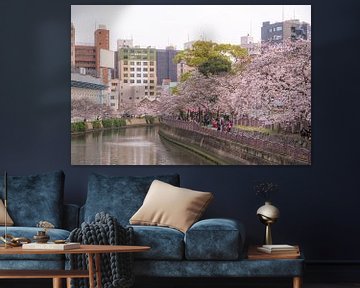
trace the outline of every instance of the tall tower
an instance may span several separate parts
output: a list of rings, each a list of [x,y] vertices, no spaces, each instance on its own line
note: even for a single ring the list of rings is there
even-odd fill
[[[100,65],[100,49],[104,49],[109,50],[109,41],[110,43],[109,36],[109,29],[108,31],[105,25],[99,25],[99,28],[95,31],[94,36],[95,41],[96,59],[96,70],[98,74],[103,80],[104,83],[107,84],[109,80],[109,76],[108,69],[106,68],[101,68]]]

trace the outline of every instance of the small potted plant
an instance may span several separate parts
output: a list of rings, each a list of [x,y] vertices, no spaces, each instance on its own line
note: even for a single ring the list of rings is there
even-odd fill
[[[47,243],[50,238],[48,234],[47,236],[47,230],[55,227],[53,224],[47,221],[40,221],[37,225],[37,227],[41,228],[44,230],[39,230],[36,235],[33,236],[33,239],[38,243]]]

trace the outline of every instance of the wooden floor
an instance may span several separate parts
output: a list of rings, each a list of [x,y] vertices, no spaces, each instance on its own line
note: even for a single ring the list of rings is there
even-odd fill
[[[264,281],[259,282],[252,280],[253,281],[240,282],[236,284],[232,283],[228,285],[214,284],[216,285],[209,285],[208,283],[205,285],[201,285],[201,283],[196,283],[185,285],[182,284],[180,285],[173,283],[164,284],[150,283],[136,283],[134,288],[197,288],[291,288],[292,286],[290,282],[285,281],[270,283],[262,282]],[[8,280],[0,279],[0,288],[52,288],[52,282],[47,279],[43,279],[15,280]],[[360,283],[304,283],[302,288],[360,288]]]

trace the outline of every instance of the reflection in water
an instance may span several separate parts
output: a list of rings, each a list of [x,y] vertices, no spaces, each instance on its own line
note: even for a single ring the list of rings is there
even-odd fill
[[[208,165],[215,164],[185,149],[171,143],[159,137],[158,126],[133,127],[116,129],[99,131],[77,135],[72,135],[71,142],[71,159],[72,165]]]

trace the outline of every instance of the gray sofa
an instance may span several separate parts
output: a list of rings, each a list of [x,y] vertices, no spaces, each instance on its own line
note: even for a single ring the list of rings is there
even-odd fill
[[[15,225],[7,227],[7,233],[15,237],[25,237],[31,240],[41,228],[35,227],[39,221],[47,221],[55,225],[55,229],[49,229],[47,233],[51,240],[67,239],[71,230],[75,228],[78,224],[78,212],[79,208],[77,205],[63,204],[64,184],[64,173],[60,170],[46,173],[28,176],[8,176],[8,212]],[[0,255],[0,270],[5,269],[64,269],[65,257],[62,255]],[[2,237],[5,233],[5,227],[0,225],[0,234]],[[0,195],[3,200],[4,197],[3,185],[0,185]],[[0,184],[4,183],[3,176],[0,176]]]
[[[135,244],[151,246],[151,250],[143,253],[135,253],[135,275],[139,276],[162,277],[297,277],[302,275],[303,267],[303,259],[271,260],[259,260],[255,261],[246,259],[245,237],[245,229],[239,221],[232,219],[204,219],[195,223],[184,233],[172,228],[153,226],[144,226],[132,225],[134,232]],[[145,177],[127,177],[93,174],[89,176],[87,198],[85,204],[81,207],[80,216],[81,221],[92,222],[95,214],[103,211],[116,217],[119,223],[124,226],[129,226],[129,220],[142,204],[145,196],[153,180],[157,179],[175,186],[180,186],[180,175],[165,175]]]

